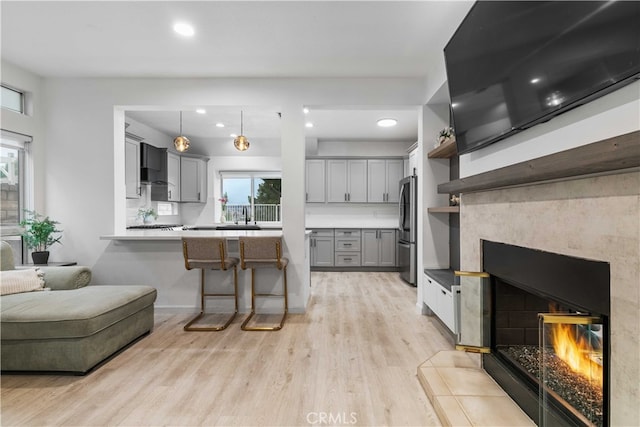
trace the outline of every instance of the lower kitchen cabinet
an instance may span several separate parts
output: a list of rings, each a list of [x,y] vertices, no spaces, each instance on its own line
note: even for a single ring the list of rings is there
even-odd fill
[[[311,232],[310,242],[311,250],[311,267],[329,267],[334,266],[334,229],[318,229]]]
[[[362,266],[379,266],[394,267],[396,264],[396,238],[394,229],[366,229],[362,231]]]
[[[335,266],[340,267],[357,266],[361,266],[361,233],[360,229],[335,229]]]
[[[357,271],[359,266],[364,271],[393,271],[396,266],[396,252],[397,246],[395,229],[312,229],[310,238],[311,267],[333,267],[337,271],[349,266],[349,271]]]

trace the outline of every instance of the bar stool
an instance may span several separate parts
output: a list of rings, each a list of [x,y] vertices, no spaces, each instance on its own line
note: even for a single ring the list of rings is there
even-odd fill
[[[281,329],[284,323],[288,310],[287,281],[286,268],[288,263],[288,259],[282,257],[282,243],[280,237],[239,237],[240,258],[241,268],[244,270],[251,268],[251,313],[241,325],[241,329],[247,331],[276,331]],[[250,320],[255,314],[256,307],[255,302],[256,297],[280,297],[284,298],[284,312],[279,324],[273,327],[267,326],[247,326]],[[256,293],[255,288],[255,268],[275,268],[283,272],[283,294],[263,293]]]
[[[185,264],[185,269],[190,270],[197,267],[201,270],[200,289],[200,313],[186,324],[183,329],[186,331],[219,331],[225,329],[233,320],[238,312],[238,291],[237,266],[239,262],[238,258],[227,257],[226,244],[226,239],[222,238],[206,237],[183,237],[182,241]],[[235,302],[235,311],[223,326],[191,326],[205,315],[205,297],[221,297],[226,298],[233,297]],[[233,269],[234,276],[233,280],[234,290],[234,294],[224,293],[205,293],[205,270],[220,270],[225,271],[231,268]]]

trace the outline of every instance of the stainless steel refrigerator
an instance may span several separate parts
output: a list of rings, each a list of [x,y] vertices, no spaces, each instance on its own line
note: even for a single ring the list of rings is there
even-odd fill
[[[417,178],[415,175],[401,179],[399,187],[399,221],[398,244],[398,262],[401,278],[413,286],[417,286],[417,182]]]

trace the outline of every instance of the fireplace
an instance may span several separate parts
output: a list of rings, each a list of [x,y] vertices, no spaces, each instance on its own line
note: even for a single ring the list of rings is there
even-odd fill
[[[609,426],[609,337],[610,291],[608,263],[577,258],[484,240],[482,247],[483,270],[491,275],[486,310],[490,324],[490,353],[483,355],[483,365],[486,370],[538,425]],[[563,347],[552,342],[553,338],[559,339],[562,330],[564,339],[578,348],[578,355],[586,372],[577,372]]]

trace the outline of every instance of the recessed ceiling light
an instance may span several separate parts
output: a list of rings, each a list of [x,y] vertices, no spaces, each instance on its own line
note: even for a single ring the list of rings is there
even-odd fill
[[[536,77],[536,78],[531,79],[530,82],[531,84],[535,84],[539,82],[540,82],[541,79]]]
[[[231,136],[229,137],[236,138],[238,135],[234,133],[233,133],[229,135]]]
[[[305,107],[304,109],[303,107],[303,112],[304,114],[308,114],[309,113],[309,109]]]
[[[196,113],[201,114],[206,114],[206,110],[204,109],[198,109],[197,108]]]
[[[396,119],[388,118],[382,118],[384,119],[380,119],[377,121],[377,125],[381,127],[392,127],[398,124]]]
[[[305,122],[305,127],[309,128],[313,128],[314,127],[313,123],[309,122],[307,122],[306,124]]]
[[[183,36],[189,37],[193,36],[195,32],[193,26],[187,23],[181,22],[174,24],[173,28],[175,32]]]
[[[224,123],[217,122],[215,126],[219,128],[223,128],[225,127]]]

